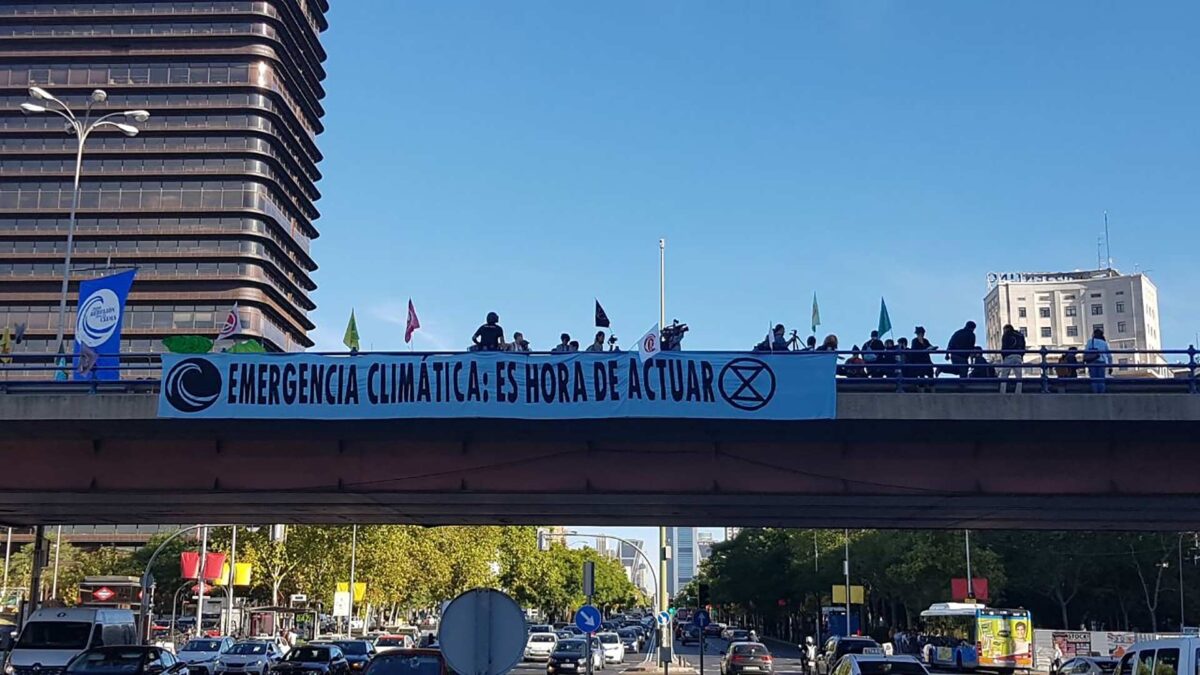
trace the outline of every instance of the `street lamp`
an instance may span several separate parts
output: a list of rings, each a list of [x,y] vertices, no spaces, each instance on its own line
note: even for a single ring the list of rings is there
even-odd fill
[[[56,337],[56,349],[60,354],[64,352],[63,343],[65,328],[65,313],[70,276],[73,241],[79,198],[83,151],[87,139],[94,130],[107,127],[115,128],[131,138],[139,133],[139,128],[127,122],[117,121],[119,117],[139,124],[149,119],[150,113],[144,110],[128,110],[106,114],[93,120],[91,116],[93,104],[107,102],[108,94],[103,90],[96,88],[89,97],[81,120],[65,103],[41,87],[33,86],[28,89],[30,97],[46,104],[24,103],[19,107],[24,114],[54,113],[66,121],[65,131],[76,136],[77,145],[72,202],[70,213],[64,265],[59,304]]]

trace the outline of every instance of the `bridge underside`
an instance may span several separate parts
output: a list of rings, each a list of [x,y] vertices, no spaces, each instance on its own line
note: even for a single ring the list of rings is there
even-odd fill
[[[796,423],[614,420],[586,422],[455,421],[247,422],[158,420],[22,421],[9,418],[0,437],[0,523],[17,525],[185,522],[293,523],[559,524],[929,528],[1137,529],[1200,530],[1200,465],[1195,422],[895,420],[852,419]]]

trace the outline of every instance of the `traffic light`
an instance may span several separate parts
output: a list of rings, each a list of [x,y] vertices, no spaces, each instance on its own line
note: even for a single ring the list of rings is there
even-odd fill
[[[698,606],[703,608],[708,606],[710,604],[709,595],[709,585],[705,583],[700,583],[698,586]]]

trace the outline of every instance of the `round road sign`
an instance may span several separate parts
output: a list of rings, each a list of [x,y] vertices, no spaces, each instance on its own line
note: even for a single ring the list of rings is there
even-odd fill
[[[524,613],[516,602],[500,590],[480,588],[463,593],[448,604],[442,614],[438,638],[445,660],[453,671],[462,675],[501,675],[513,669],[521,660],[527,639]]]

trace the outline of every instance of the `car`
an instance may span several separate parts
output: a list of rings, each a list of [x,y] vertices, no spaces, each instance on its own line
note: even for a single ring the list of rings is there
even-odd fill
[[[69,661],[63,671],[63,675],[95,675],[99,673],[117,673],[124,675],[186,675],[187,665],[179,661],[167,650],[152,646],[109,646],[89,649],[82,652]]]
[[[761,643],[755,642],[735,642],[730,644],[727,650],[723,653],[720,663],[720,675],[741,675],[747,673],[773,673],[773,659],[767,647]]]
[[[333,644],[326,643],[296,647],[289,652],[286,656],[273,666],[272,673],[279,675],[348,675],[350,670],[348,662],[340,648]]]
[[[569,632],[573,635],[577,637],[581,637],[584,635],[584,631],[576,626],[572,624],[566,627],[565,630]]]
[[[730,633],[735,630],[741,630],[737,627],[733,626],[724,626],[721,630],[719,637],[722,639],[729,640],[730,638]]]
[[[725,639],[731,642],[737,642],[752,641],[751,635],[749,630],[737,628],[727,630]]]
[[[641,637],[638,632],[631,629],[624,628],[617,631],[617,634],[626,652],[631,653],[639,653],[641,645]]]
[[[253,675],[268,675],[270,668],[284,656],[283,652],[275,641],[255,640],[248,640],[235,643],[228,651],[219,656],[214,669],[215,675],[230,675],[247,673]]]
[[[376,653],[376,649],[372,643],[366,640],[338,640],[333,642],[342,652],[348,664],[351,671],[360,671],[364,670],[371,659]]]
[[[699,626],[691,625],[685,628],[679,638],[680,644],[685,645],[692,643],[699,644],[702,636],[702,630]]]
[[[600,633],[595,636],[599,639],[606,663],[623,663],[625,656],[625,649],[618,633],[609,631]]]
[[[546,624],[535,624],[529,626],[528,632],[529,634],[540,633],[555,633],[554,629],[550,625]]]
[[[815,664],[816,675],[829,675],[840,659],[847,654],[862,654],[866,650],[873,650],[881,648],[878,642],[871,638],[858,636],[832,636],[825,643],[816,655]]]
[[[529,633],[524,651],[524,660],[528,661],[533,660],[549,660],[550,656],[553,652],[558,641],[557,635],[551,633],[539,633]]]
[[[556,638],[560,640],[573,638],[576,634],[574,632],[564,629],[562,630],[558,630],[555,634]]]
[[[705,636],[710,637],[720,637],[726,626],[725,624],[711,623],[703,628]]]
[[[415,649],[394,649],[384,653],[377,654],[369,663],[362,675],[453,675],[440,650],[427,648],[417,648]]]
[[[570,674],[583,672],[587,671],[587,642],[581,638],[573,638],[557,642],[555,650],[551,654],[547,662],[547,675],[558,675],[562,673]],[[604,650],[593,648],[591,653],[593,670],[603,670],[605,666]]]
[[[846,655],[838,661],[833,670],[834,675],[929,675],[928,671],[924,665],[913,656],[909,655],[886,656],[881,649],[868,648],[868,653],[852,653]]]
[[[176,655],[179,660],[187,664],[190,675],[215,675],[216,665],[221,656],[228,652],[235,644],[233,637],[217,637],[215,638],[195,638],[188,641]]]
[[[1088,656],[1084,657],[1075,657],[1068,659],[1056,668],[1052,666],[1050,671],[1051,675],[1112,675],[1116,669],[1118,662],[1117,658],[1109,657]]]
[[[411,637],[406,634],[390,634],[381,636],[375,641],[375,647],[377,652],[382,652],[386,650],[399,649],[412,649],[415,645]]]

